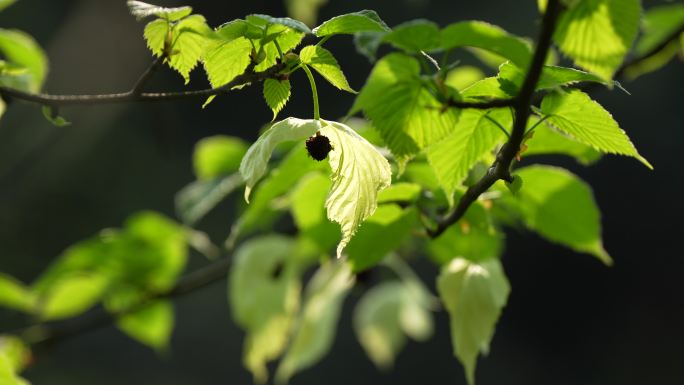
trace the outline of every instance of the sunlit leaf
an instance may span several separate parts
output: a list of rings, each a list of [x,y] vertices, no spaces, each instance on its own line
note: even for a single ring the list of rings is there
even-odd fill
[[[622,63],[625,56],[631,48],[638,31],[641,9],[640,0],[582,0],[573,2],[571,8],[562,14],[554,35],[554,39],[563,53],[573,59],[575,64],[607,80],[611,79],[615,71]]]
[[[360,32],[385,32],[390,30],[384,22],[380,18],[376,12],[371,10],[362,10],[362,11],[336,16],[326,21],[313,30],[313,33],[320,37],[338,34],[354,34]]]
[[[300,58],[301,62],[308,65],[314,69],[334,86],[339,89],[353,93],[355,92],[349,85],[337,61],[331,52],[320,46],[305,46],[300,52]]]
[[[191,14],[192,8],[188,6],[169,8],[149,4],[141,1],[129,0],[127,4],[132,15],[136,17],[136,19],[141,20],[148,17],[154,16],[165,19],[169,21],[177,21]]]
[[[378,203],[401,203],[403,204],[414,203],[420,196],[422,188],[419,184],[403,182],[395,183],[386,189],[381,191],[378,196]]]
[[[36,298],[33,292],[28,287],[18,280],[6,274],[0,273],[0,307],[4,307],[27,312],[31,312],[35,309],[36,303]]]
[[[561,86],[572,85],[581,82],[591,82],[603,84],[609,87],[613,88],[613,82],[607,81],[602,78],[590,73],[575,69],[549,65],[543,67],[542,74],[536,86],[536,90],[551,89]],[[502,87],[510,94],[516,94],[524,81],[526,73],[521,69],[510,63],[505,63],[499,67],[498,79]]]
[[[452,344],[455,355],[464,366],[467,380],[470,385],[474,384],[475,372],[477,357],[480,353],[487,354],[497,321],[506,302],[510,291],[510,287],[498,259],[492,259],[477,263],[461,258],[456,258],[443,267],[442,271],[437,280],[437,288],[441,299],[449,314]]]
[[[458,90],[462,90],[468,87],[481,80],[485,77],[484,73],[478,67],[470,66],[460,66],[448,72],[447,76],[445,80],[445,84],[454,88]]]
[[[56,283],[47,294],[41,297],[40,310],[41,319],[52,320],[68,318],[83,313],[100,301],[105,292],[109,282],[107,278],[97,274],[76,274],[65,277]]]
[[[197,178],[201,180],[208,180],[229,175],[238,170],[241,161],[246,152],[248,147],[244,140],[235,137],[220,135],[207,137],[197,142],[193,156],[193,165]]]
[[[300,21],[287,17],[282,17],[278,18],[267,15],[261,14],[254,14],[249,16],[262,19],[270,24],[277,24],[282,25],[302,33],[311,33],[311,31],[305,24]]]
[[[315,364],[327,353],[332,344],[344,299],[354,284],[354,277],[349,266],[343,261],[332,261],[321,266],[307,285],[303,308],[297,320],[292,340],[276,372],[276,381],[281,384],[286,383],[294,374]]]
[[[581,143],[561,132],[551,127],[541,124],[535,129],[534,134],[531,139],[527,140],[525,143],[527,147],[522,155],[527,156],[549,154],[559,154],[571,156],[584,165],[589,165],[597,161],[601,156],[600,152],[590,146]]]
[[[388,42],[397,47],[410,52],[429,51],[439,47],[440,43],[440,31],[438,26],[433,22],[425,20],[414,20],[399,25],[395,27],[384,37],[384,41]]]
[[[46,77],[48,70],[48,60],[45,53],[35,40],[29,35],[21,31],[0,28],[0,52],[6,62],[18,67],[27,69],[25,73],[14,75],[16,76],[2,76],[0,79],[4,85],[32,92],[40,91]]]
[[[451,49],[461,47],[473,47],[486,50],[508,59],[521,68],[526,68],[531,60],[532,56],[532,51],[529,44],[525,41],[518,37],[511,35],[502,29],[491,24],[479,21],[466,21],[451,24],[442,30],[441,35],[441,48],[446,49]]]
[[[118,328],[134,339],[156,350],[161,351],[167,348],[173,329],[174,321],[173,304],[168,301],[157,301],[153,303],[126,315],[119,317],[116,324]]]
[[[263,95],[266,102],[273,112],[273,121],[276,117],[289,100],[291,93],[291,86],[289,80],[265,79],[263,87]]]
[[[579,90],[572,90],[564,92],[555,92],[547,95],[543,100],[541,106],[542,113],[551,116],[545,121],[578,141],[591,146],[604,153],[619,154],[634,157],[648,167],[652,168],[649,162],[639,154],[627,135],[618,125],[609,112],[583,92]]]

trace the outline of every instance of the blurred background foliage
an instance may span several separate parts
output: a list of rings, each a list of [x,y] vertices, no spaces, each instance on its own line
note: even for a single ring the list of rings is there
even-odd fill
[[[680,64],[673,61],[662,70],[624,84],[633,96],[602,90],[596,94],[655,167],[654,174],[622,158],[605,157],[592,168],[584,168],[566,159],[547,157],[548,162],[568,167],[590,183],[603,212],[604,242],[617,263],[609,270],[592,259],[544,242],[529,233],[509,233],[502,261],[513,289],[492,345],[492,356],[480,361],[478,383],[553,383],[557,384],[678,383],[684,310],[681,250],[678,237],[684,205],[677,195],[681,182],[677,146],[682,140],[679,94],[683,78]],[[192,160],[194,144],[214,134],[235,135],[250,143],[272,116],[262,100],[260,87],[250,87],[217,99],[203,111],[198,101],[68,108],[63,111],[73,125],[54,128],[33,106],[15,103],[0,122],[0,270],[27,282],[46,282],[56,277],[40,275],[58,257],[90,264],[108,274],[79,277],[75,283],[46,294],[41,318],[62,319],[99,300],[105,286],[114,284],[119,288],[104,301],[112,309],[134,301],[138,290],[164,290],[187,265],[191,269],[209,263],[201,254],[185,247],[186,231],[149,209],[174,217],[174,194],[195,179]],[[125,338],[111,326],[43,349],[24,375],[35,384],[189,384],[250,383],[251,375],[241,367],[244,336],[226,304],[225,285],[219,284],[176,301],[174,322],[170,303],[162,302],[147,310],[146,315],[169,327],[145,334],[145,320],[123,319],[119,328],[153,346],[153,350]],[[142,38],[142,25],[131,18],[123,1],[53,1],[23,0],[0,13],[0,26],[28,31],[47,51],[51,66],[44,90],[56,93],[99,93],[126,90],[151,60]],[[535,36],[538,27],[535,1],[493,0],[456,3],[445,0],[309,0],[215,2],[203,1],[167,2],[163,5],[191,5],[214,25],[255,12],[280,16],[288,13],[312,25],[335,15],[367,8],[375,9],[390,26],[410,19],[425,18],[444,25],[457,20],[478,19],[489,21],[521,36]],[[379,278],[375,277],[351,290],[351,298],[341,305],[342,319],[331,351],[321,363],[297,376],[292,383],[367,384],[461,383],[465,377],[451,353],[447,313],[437,312],[434,338],[422,343],[397,339],[408,345],[389,372],[380,372],[369,362],[354,335],[352,324],[372,321],[352,318],[352,310],[362,290]],[[106,246],[111,253],[133,244],[145,251],[134,276],[121,269],[77,258],[82,249]],[[372,66],[355,52],[350,39],[337,39],[329,43],[354,89],[360,88]],[[222,240],[229,231],[235,208],[231,199],[197,223],[214,239]],[[322,115],[333,118],[346,114],[354,98],[321,84]],[[304,77],[292,79],[295,91],[282,116],[310,116],[310,97]],[[181,89],[184,80],[170,71],[160,71],[150,89]],[[435,294],[437,268],[422,260],[416,268],[431,291]],[[27,318],[0,309],[1,331],[26,325]],[[222,171],[199,166],[199,182]],[[194,86],[205,86],[204,75],[195,70],[191,75]],[[195,163],[212,164],[209,152],[196,154]],[[403,293],[402,288],[379,286],[371,290]],[[161,343],[173,324],[175,328],[169,347]],[[397,332],[420,338],[420,331],[404,330],[397,324]],[[466,53],[461,59],[464,64],[477,64],[476,58]],[[375,364],[390,366],[387,357],[373,356]],[[392,314],[401,300],[385,304]],[[238,324],[249,329],[249,322],[237,315]],[[69,262],[57,272],[70,275]],[[665,2],[644,1],[645,8]],[[159,261],[169,262],[160,274]],[[100,234],[102,228],[121,228]]]

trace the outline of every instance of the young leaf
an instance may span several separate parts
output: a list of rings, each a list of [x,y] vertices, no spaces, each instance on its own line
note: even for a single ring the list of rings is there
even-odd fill
[[[567,170],[548,166],[530,166],[518,170],[517,174],[524,180],[524,185],[517,198],[513,199],[515,206],[520,212],[523,222],[530,228],[549,240],[571,248],[576,251],[592,254],[608,265],[612,264],[612,260],[603,247],[601,233],[600,213],[589,186]]]
[[[377,194],[391,184],[391,169],[387,160],[368,142],[349,127],[341,123],[325,121],[320,133],[329,138],[333,148],[329,155],[333,184],[325,205],[329,219],[340,224],[342,232],[342,238],[337,248],[337,256],[341,257],[342,251],[363,221],[374,213],[377,207]]]
[[[625,56],[629,51],[638,31],[641,9],[640,0],[585,0],[574,2],[573,6],[562,15],[555,32],[554,39],[563,53],[573,59],[575,64],[602,77],[606,80],[610,80],[616,70],[622,63]]]
[[[546,65],[543,68],[542,74],[536,86],[536,90],[551,89],[558,87],[570,85],[582,82],[591,82],[603,84],[611,88],[613,87],[614,82],[605,80],[593,74],[575,69],[563,67]],[[497,77],[502,86],[510,94],[515,95],[523,83],[526,73],[519,68],[509,62],[502,64],[499,68],[499,73]]]
[[[346,250],[349,262],[355,272],[363,271],[373,266],[386,256],[404,243],[418,223],[418,215],[416,210],[412,208],[402,210],[397,204],[387,204],[379,206],[373,215],[368,218],[348,245]]]
[[[520,38],[509,34],[501,28],[484,22],[476,21],[465,21],[451,24],[442,30],[441,35],[441,48],[446,50],[461,47],[476,47],[496,54],[505,57],[522,69],[527,67],[532,57],[532,51],[529,44]]]
[[[48,60],[45,53],[35,40],[29,35],[20,31],[0,28],[0,53],[9,64],[26,69],[26,73],[19,75],[20,81],[16,84],[9,84],[25,91],[36,92],[41,89],[48,71]]]
[[[296,373],[315,364],[325,355],[332,345],[344,298],[353,286],[354,282],[354,277],[349,266],[343,261],[332,261],[321,266],[307,285],[303,309],[297,321],[291,343],[276,372],[276,382],[283,385]]]
[[[196,177],[201,180],[209,180],[229,175],[238,170],[240,163],[248,148],[246,143],[240,138],[221,135],[215,135],[217,136],[207,137],[197,142],[193,156],[193,164]]]
[[[141,20],[153,16],[167,20],[172,22],[177,21],[191,14],[192,12],[192,8],[188,6],[184,6],[171,8],[167,8],[146,3],[141,1],[129,0],[127,4],[132,15],[136,17],[137,20]]]
[[[267,363],[280,355],[285,348],[296,313],[299,307],[300,284],[297,269],[291,254],[295,244],[292,239],[278,236],[265,236],[245,243],[235,252],[235,263],[230,273],[228,288],[228,293],[231,310],[234,319],[247,333],[244,345],[243,362],[254,376],[255,382],[265,383],[268,377]]]
[[[474,381],[477,357],[479,353],[487,354],[489,345],[494,333],[496,323],[506,302],[510,292],[510,286],[506,278],[499,260],[493,259],[477,263],[461,258],[455,258],[449,264],[444,266],[437,280],[437,288],[441,299],[449,314],[452,344],[455,355],[464,366],[468,384],[473,385]]]
[[[570,90],[566,92],[555,92],[548,95],[543,99],[541,106],[542,114],[551,116],[545,121],[582,143],[589,145],[602,152],[630,156],[635,158],[651,169],[653,168],[648,161],[640,155],[626,134],[618,125],[609,112],[583,92],[579,90]]]
[[[636,45],[635,50],[635,54],[640,56],[652,50],[684,24],[684,4],[669,4],[651,8],[645,13],[642,24],[643,33]]]
[[[22,370],[31,363],[32,360],[31,353],[28,346],[19,338],[11,335],[0,335],[0,357],[4,358],[7,365],[14,372],[18,372]],[[1,380],[5,380],[0,373],[0,383],[4,384]],[[20,384],[24,385],[29,383],[26,382],[19,382],[16,384]]]
[[[168,301],[164,301],[160,300],[147,305],[141,309],[131,313],[119,317],[116,324],[119,329],[134,339],[158,351],[163,351],[168,347],[174,324],[173,304]]]
[[[300,59],[302,63],[308,65],[314,69],[334,86],[339,89],[353,93],[356,93],[349,85],[339,65],[331,52],[320,46],[305,46],[300,52]]]
[[[418,200],[421,194],[422,187],[419,184],[403,182],[395,183],[386,189],[380,192],[378,196],[378,204],[387,203],[401,203],[405,204],[409,203],[413,203]]]
[[[269,160],[273,151],[278,144],[286,141],[303,140],[313,135],[321,129],[321,122],[316,120],[303,120],[295,118],[288,118],[284,120],[276,123],[259,137],[259,139],[249,148],[240,165],[240,172],[246,182],[245,199],[249,203],[249,196],[253,188],[266,172]]]
[[[26,312],[31,312],[35,309],[36,303],[36,298],[33,292],[21,282],[14,278],[6,274],[0,273],[0,307],[9,308]]]
[[[424,293],[416,291],[412,285],[407,282],[391,281],[382,283],[370,289],[359,301],[354,311],[353,322],[355,332],[360,343],[373,363],[380,369],[388,369],[392,367],[396,356],[405,344],[407,335],[417,337],[421,340],[427,338],[432,332],[432,317]],[[428,325],[418,327],[428,329],[421,334],[415,335],[416,324],[424,322]],[[422,320],[417,322],[412,320]]]
[[[465,65],[457,67],[450,71],[448,73],[444,82],[447,85],[460,91],[465,89],[481,80],[485,77],[484,73],[478,67]]]
[[[287,103],[291,94],[291,86],[289,80],[265,79],[263,87],[263,95],[266,102],[273,112],[273,119],[274,121],[278,114]]]
[[[419,61],[404,54],[394,53],[383,57],[375,66],[356,100],[351,112],[362,110],[373,123],[384,141],[400,162],[405,162],[421,150],[445,137],[453,130],[459,115],[452,109],[441,112],[441,107],[430,93],[421,86]]]
[[[252,45],[249,40],[243,37],[224,42],[212,47],[205,55],[203,61],[204,67],[211,85],[215,88],[223,86],[245,71],[251,61],[250,54],[252,50]]]
[[[56,113],[56,110],[48,106],[45,106],[41,108],[44,118],[57,127],[62,127],[68,126],[72,123],[68,121],[63,117]]]
[[[429,162],[438,178],[440,185],[446,194],[451,206],[453,203],[453,194],[457,187],[461,185],[472,167],[485,156],[493,151],[495,146],[505,139],[505,135],[501,130],[492,120],[496,121],[505,128],[512,126],[512,117],[509,109],[480,110],[468,109],[463,111],[453,131],[447,137],[431,146],[427,152]]]
[[[68,318],[83,313],[101,300],[109,283],[107,278],[98,274],[75,274],[66,277],[54,284],[50,291],[41,297],[40,302],[40,315],[43,320],[54,320]]]
[[[425,20],[413,20],[394,27],[392,31],[385,35],[384,40],[399,48],[409,52],[429,51],[439,47],[440,43],[440,32],[438,26],[433,22]]]
[[[276,18],[268,15],[260,14],[254,14],[249,16],[248,17],[248,21],[250,17],[252,17],[261,19],[265,21],[269,24],[277,24],[282,25],[297,31],[308,34],[313,32],[309,28],[305,24],[300,21],[296,20],[286,17]]]
[[[383,22],[375,11],[369,10],[363,10],[361,11],[342,15],[334,17],[321,24],[312,31],[316,36],[321,37],[338,34],[354,34],[360,32],[385,32],[390,31],[389,27]]]

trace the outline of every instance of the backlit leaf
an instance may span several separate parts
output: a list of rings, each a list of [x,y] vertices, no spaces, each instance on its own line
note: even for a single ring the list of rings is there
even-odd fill
[[[273,119],[274,121],[278,114],[287,103],[291,94],[291,86],[289,80],[265,79],[263,87],[263,95],[266,102],[273,112]]]
[[[525,41],[518,37],[511,35],[499,27],[480,21],[466,21],[451,24],[442,30],[441,35],[441,48],[446,49],[451,49],[461,47],[473,47],[483,49],[504,57],[508,59],[519,67],[526,69],[532,57],[532,51],[529,44]]]
[[[320,46],[305,46],[300,52],[300,59],[302,63],[308,65],[314,69],[334,86],[339,89],[354,93],[355,92],[349,85],[337,61],[334,57],[331,52]]]
[[[384,22],[380,18],[376,12],[371,10],[362,10],[362,11],[336,16],[326,21],[313,30],[314,35],[321,37],[338,34],[354,34],[360,32],[385,32],[390,30]]]
[[[440,31],[438,26],[433,22],[425,20],[414,20],[398,25],[384,37],[384,41],[388,42],[397,47],[410,52],[429,51],[439,47],[440,43]]]
[[[26,69],[25,73],[17,74],[14,76],[2,76],[0,79],[4,85],[27,91],[34,92],[40,91],[46,77],[48,70],[48,60],[46,55],[42,49],[34,39],[29,35],[21,31],[0,28],[0,53],[6,62],[14,66]]]
[[[193,164],[196,176],[201,180],[208,180],[229,175],[238,170],[241,161],[248,148],[247,144],[240,138],[222,135],[207,137],[197,142],[193,156]]]
[[[35,308],[36,304],[36,297],[28,287],[18,280],[8,275],[0,273],[0,307],[4,307],[31,313]]]
[[[127,4],[132,15],[136,17],[136,19],[141,20],[148,17],[153,16],[165,19],[169,21],[176,21],[191,14],[192,8],[188,6],[169,8],[149,4],[141,1],[129,0]]]
[[[134,339],[158,351],[162,351],[168,347],[174,324],[173,304],[168,301],[157,301],[133,312],[119,317],[116,324],[119,329]]]

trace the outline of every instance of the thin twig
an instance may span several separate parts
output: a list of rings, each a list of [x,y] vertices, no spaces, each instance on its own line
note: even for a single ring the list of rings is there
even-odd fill
[[[135,95],[140,94],[147,83],[151,77],[161,66],[165,59],[165,55],[157,56],[140,77],[132,88],[130,93]]]
[[[496,159],[485,175],[477,182],[469,187],[458,203],[454,211],[438,221],[437,228],[428,230],[428,234],[433,238],[439,236],[450,226],[462,218],[472,203],[476,201],[481,194],[485,192],[498,180],[512,181],[510,170],[511,163],[517,154],[524,139],[525,130],[530,112],[530,105],[536,89],[536,85],[541,75],[544,63],[551,45],[552,37],[561,8],[558,0],[550,0],[543,18],[540,34],[533,58],[522,86],[512,105],[514,109],[514,123],[508,140],[501,148],[497,155]]]

